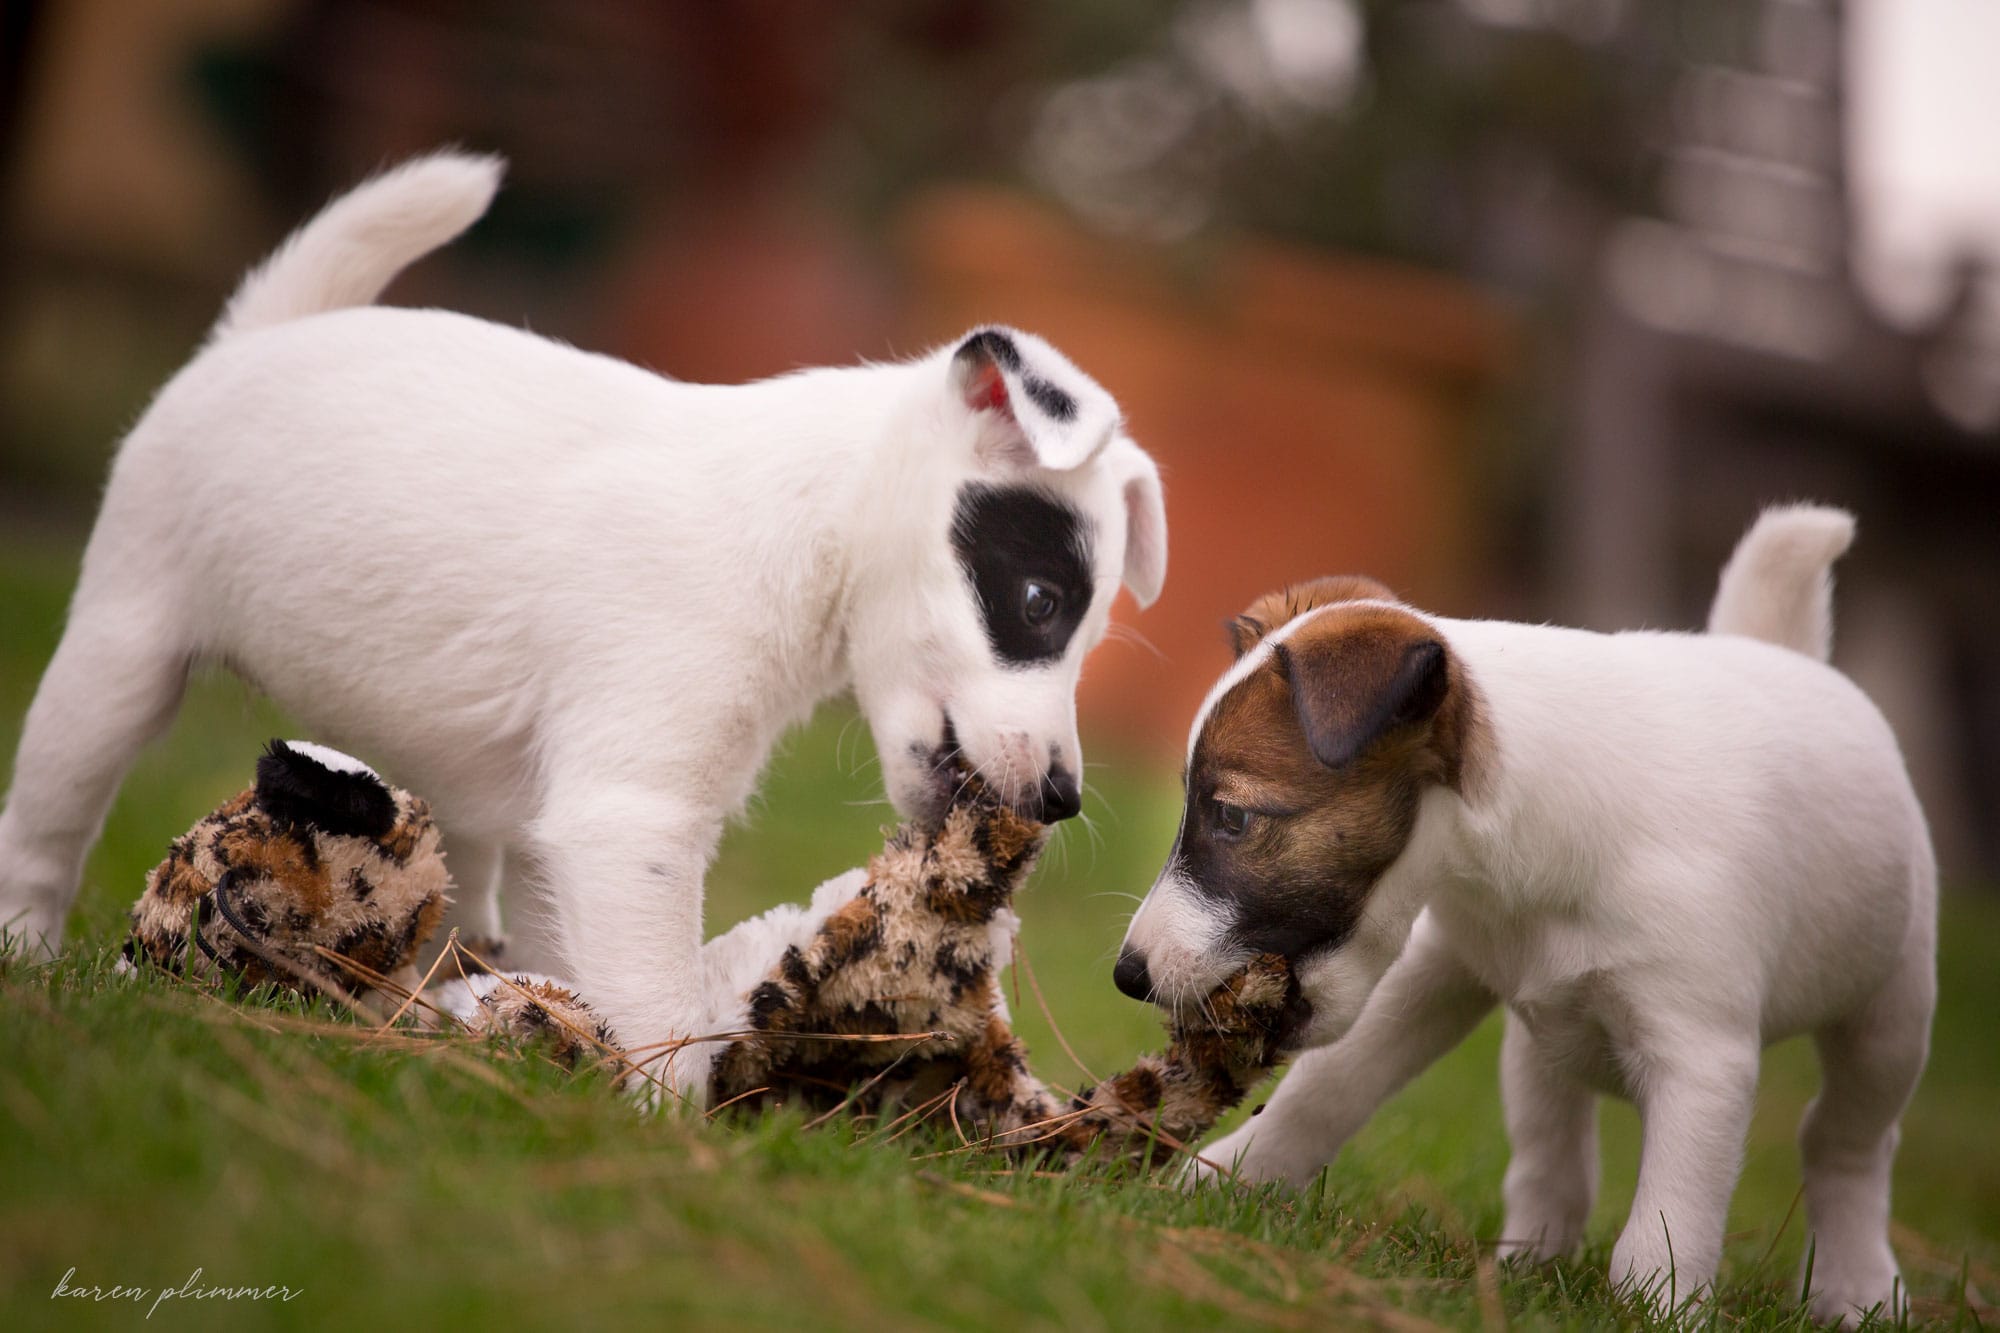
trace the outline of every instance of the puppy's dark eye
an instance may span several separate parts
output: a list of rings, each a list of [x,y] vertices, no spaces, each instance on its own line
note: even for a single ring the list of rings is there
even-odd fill
[[[1241,837],[1250,826],[1254,817],[1251,811],[1239,806],[1218,800],[1213,802],[1214,820],[1217,830],[1225,837],[1233,839]]]
[[[1032,579],[1025,582],[1023,589],[1023,617],[1030,626],[1040,627],[1048,625],[1061,610],[1062,596],[1058,591],[1046,583]]]

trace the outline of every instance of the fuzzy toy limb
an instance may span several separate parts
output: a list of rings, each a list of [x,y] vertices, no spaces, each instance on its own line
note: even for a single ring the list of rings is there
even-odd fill
[[[546,1055],[572,1069],[595,1062],[618,1047],[616,1037],[608,1026],[574,991],[552,980],[520,976],[506,982],[490,974],[468,1013],[459,1015],[474,1036],[501,1036],[538,1045]]]

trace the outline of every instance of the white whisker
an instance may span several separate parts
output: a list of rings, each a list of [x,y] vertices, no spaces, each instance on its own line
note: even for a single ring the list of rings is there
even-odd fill
[[[1165,654],[1148,638],[1136,628],[1122,623],[1115,622],[1107,628],[1106,640],[1128,643],[1143,649],[1162,661],[1167,660]]]
[[[1108,845],[1096,819],[1084,815],[1085,828],[1090,840],[1094,858],[1099,853]],[[1093,870],[1095,867],[1095,859],[1093,859]]]
[[[1116,807],[1105,799],[1100,789],[1084,778],[1082,785],[1084,792],[1096,799],[1104,815],[1110,819],[1114,826],[1122,827],[1122,819]]]

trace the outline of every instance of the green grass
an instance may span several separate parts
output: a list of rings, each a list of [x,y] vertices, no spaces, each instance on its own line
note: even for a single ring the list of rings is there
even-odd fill
[[[154,1326],[457,1326],[482,1317],[521,1327],[602,1325],[1132,1328],[1433,1321],[1450,1327],[1638,1325],[1607,1293],[1602,1266],[1633,1189],[1637,1119],[1622,1105],[1604,1108],[1605,1186],[1584,1259],[1538,1272],[1493,1271],[1480,1242],[1496,1234],[1505,1150],[1498,1105],[1494,1022],[1388,1105],[1308,1195],[1175,1194],[1143,1179],[1030,1176],[924,1133],[881,1145],[847,1124],[808,1132],[794,1117],[727,1125],[634,1115],[597,1078],[567,1079],[542,1063],[476,1048],[374,1043],[320,1011],[272,1000],[227,1007],[156,975],[120,980],[108,971],[127,907],[169,839],[245,782],[258,745],[287,724],[230,681],[199,681],[173,731],[134,770],[91,860],[67,958],[50,968],[0,968],[0,1328],[132,1326],[147,1307],[51,1300],[56,1285],[175,1287],[198,1267],[204,1284],[284,1284],[303,1292],[287,1304],[162,1303]],[[1906,1121],[1898,1174],[1899,1251],[1924,1313],[1965,1328],[1994,1313],[1964,1299],[1965,1277],[1988,1301],[2000,1293],[2000,1049],[1990,1026],[2000,1007],[2000,908],[1989,895],[1957,895],[1947,906],[1939,1022],[1931,1070]],[[1170,774],[1109,761],[1092,770],[1094,831],[1067,829],[1021,904],[1024,946],[1064,1035],[1093,1071],[1108,1073],[1160,1040],[1155,1018],[1111,989],[1108,966],[1133,894],[1148,884],[1177,812]],[[807,890],[873,851],[883,822],[865,730],[834,710],[787,745],[749,822],[731,835],[710,885],[711,928]],[[1795,1042],[1771,1052],[1733,1216],[1719,1325],[1803,1328],[1794,1299],[1801,1237],[1792,1131],[1816,1080],[1808,1052]],[[7,753],[59,627],[75,549],[0,545],[0,745]],[[1015,1013],[1045,1078],[1078,1078],[1025,982]]]

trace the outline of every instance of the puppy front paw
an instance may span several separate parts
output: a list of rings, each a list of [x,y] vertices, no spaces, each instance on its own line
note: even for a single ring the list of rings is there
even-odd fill
[[[1525,1208],[1509,1206],[1495,1254],[1501,1262],[1517,1261],[1524,1264],[1533,1265],[1574,1256],[1581,1247],[1588,1210],[1558,1210],[1545,1206]]]
[[[1177,1182],[1185,1192],[1192,1192],[1202,1187],[1236,1179],[1235,1165],[1248,1149],[1247,1126],[1196,1147],[1194,1154],[1187,1157]]]
[[[696,1043],[676,1052],[670,1062],[646,1058],[646,1052],[632,1055],[633,1066],[622,1079],[622,1086],[636,1098],[641,1108],[647,1112],[699,1113],[707,1109],[710,1099],[710,1077],[714,1062],[712,1046]]]
[[[60,955],[63,941],[64,914],[25,899],[18,902],[6,889],[0,889],[0,959],[30,963],[46,962]]]
[[[1655,1228],[1644,1228],[1644,1234],[1634,1234],[1640,1229],[1629,1225],[1613,1248],[1608,1275],[1617,1293],[1651,1318],[1672,1319],[1681,1323],[1697,1323],[1714,1297],[1714,1261],[1677,1259],[1666,1243],[1666,1234]]]
[[[1497,1260],[1502,1263],[1516,1263],[1526,1266],[1534,1266],[1570,1256],[1574,1252],[1575,1246],[1548,1243],[1541,1233],[1525,1229],[1511,1219],[1503,1228],[1503,1234],[1495,1249]]]
[[[1188,1191],[1209,1183],[1224,1181],[1247,1185],[1277,1183],[1301,1190],[1312,1183],[1328,1158],[1315,1148],[1305,1136],[1290,1132],[1282,1123],[1264,1124],[1255,1119],[1221,1138],[1199,1146],[1183,1172],[1180,1183]]]
[[[1894,1322],[1906,1315],[1909,1296],[1892,1255],[1884,1243],[1877,1252],[1846,1261],[1820,1250],[1812,1277],[1810,1311],[1814,1321],[1850,1326],[1858,1323],[1863,1315],[1872,1311],[1885,1321]]]

